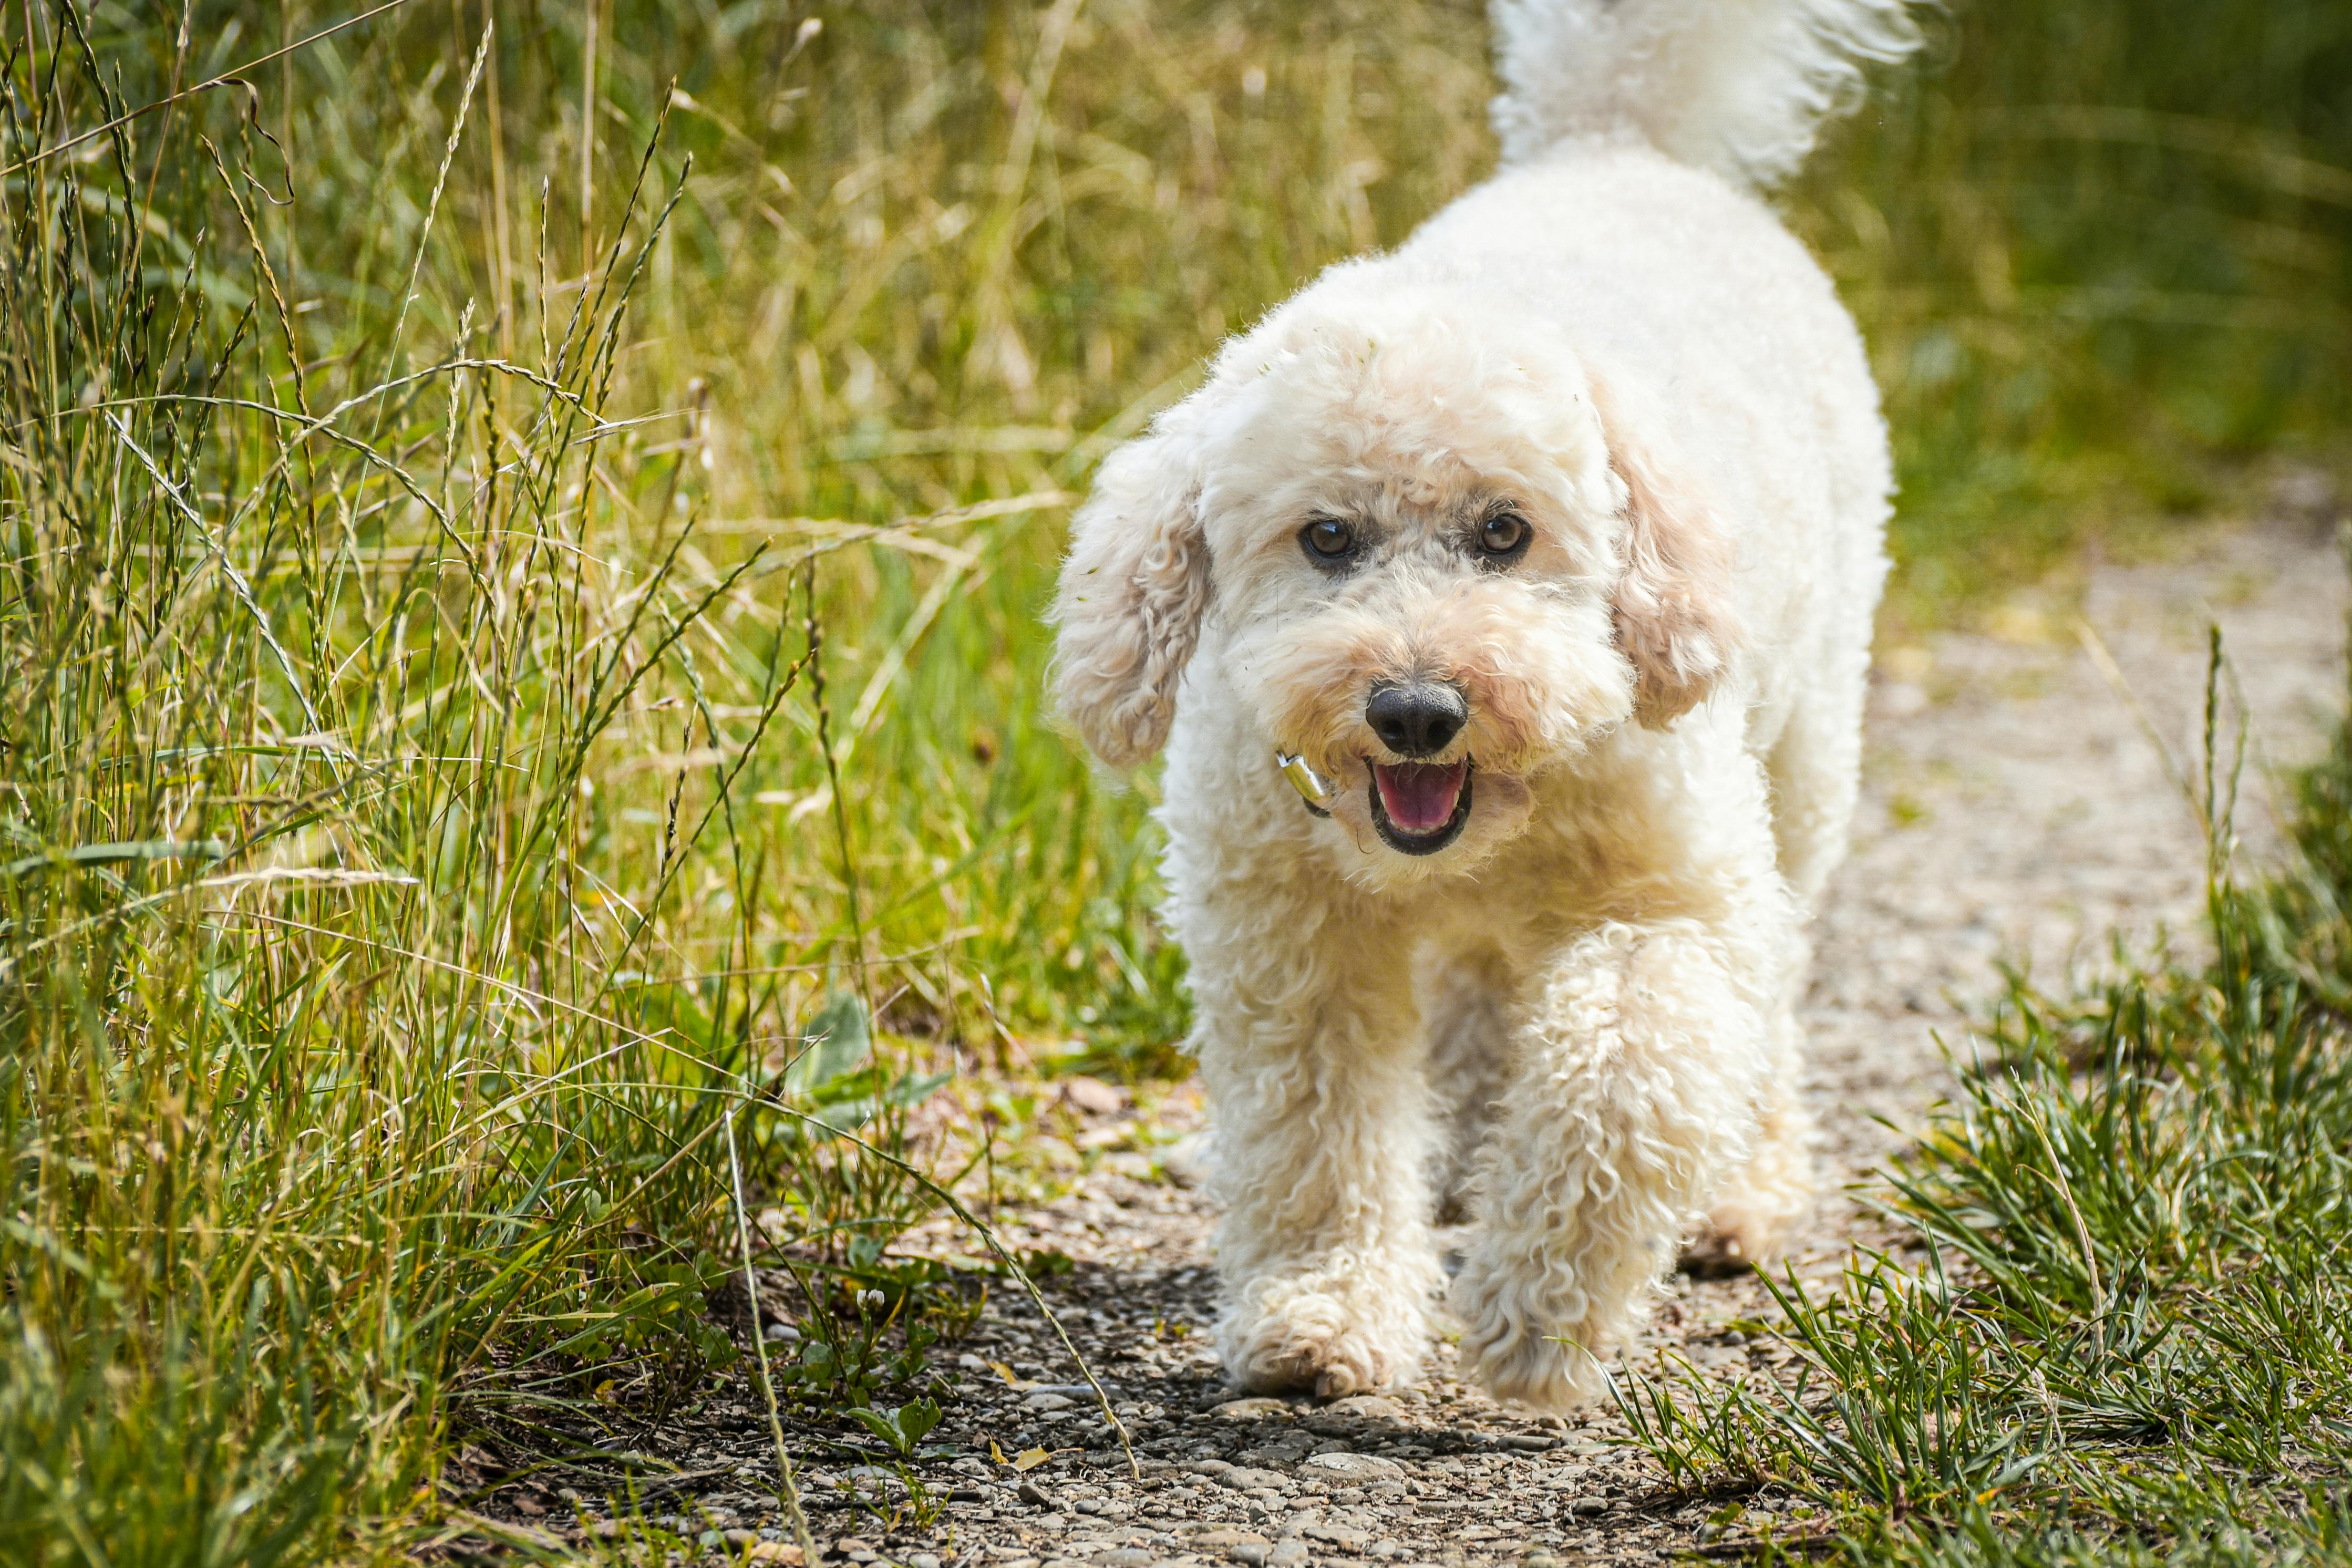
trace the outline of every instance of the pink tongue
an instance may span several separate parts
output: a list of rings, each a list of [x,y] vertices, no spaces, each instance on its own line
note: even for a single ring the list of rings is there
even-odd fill
[[[1374,773],[1384,809],[1394,826],[1406,834],[1427,835],[1443,827],[1453,816],[1466,773],[1467,759],[1444,765],[1423,763],[1375,764]]]

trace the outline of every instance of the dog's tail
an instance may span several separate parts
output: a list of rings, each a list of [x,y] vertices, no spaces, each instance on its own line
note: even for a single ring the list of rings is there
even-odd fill
[[[1531,159],[1570,137],[1634,133],[1681,162],[1710,169],[1749,187],[1764,188],[1792,174],[1810,151],[1823,120],[1852,109],[1862,96],[1864,63],[1901,60],[1921,41],[1907,0],[1492,0],[1491,10],[1504,92],[1492,106],[1507,163]]]

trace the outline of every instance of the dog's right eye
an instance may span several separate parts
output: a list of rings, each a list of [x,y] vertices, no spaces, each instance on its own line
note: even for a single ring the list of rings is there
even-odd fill
[[[1322,563],[1342,563],[1355,552],[1357,546],[1356,531],[1351,525],[1340,519],[1318,518],[1307,524],[1299,535],[1303,546],[1311,557]]]

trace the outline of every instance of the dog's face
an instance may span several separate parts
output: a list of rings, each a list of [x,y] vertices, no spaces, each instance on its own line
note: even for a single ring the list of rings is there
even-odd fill
[[[1330,813],[1356,844],[1355,873],[1384,885],[1472,868],[1526,826],[1534,778],[1631,718],[1663,724],[1700,699],[1728,651],[1719,535],[1618,429],[1617,406],[1567,346],[1429,300],[1403,312],[1390,300],[1373,322],[1360,311],[1291,309],[1227,349],[1210,384],[1109,462],[1076,524],[1060,603],[1062,699],[1095,749],[1114,763],[1139,761],[1163,740],[1185,665],[1213,658],[1245,710],[1254,743],[1298,754],[1335,786]]]

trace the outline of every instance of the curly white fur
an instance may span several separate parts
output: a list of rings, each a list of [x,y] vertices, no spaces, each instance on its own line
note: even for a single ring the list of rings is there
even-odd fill
[[[1428,1227],[1441,1195],[1465,1200],[1480,1229],[1451,1295],[1468,1365],[1499,1394],[1554,1405],[1585,1395],[1694,1226],[1722,1254],[1762,1258],[1809,1201],[1809,1131],[1798,1087],[1805,912],[1844,847],[1891,479],[1884,431],[1858,337],[1821,271],[1765,207],[1734,185],[1791,164],[1854,57],[1895,52],[1902,16],[1886,0],[1498,0],[1512,163],[1390,255],[1339,266],[1220,353],[1205,386],[1109,459],[1076,521],[1059,599],[1058,695],[1091,747],[1121,766],[1166,748],[1167,919],[1190,957],[1197,1053],[1215,1108],[1223,1354],[1237,1384],[1348,1393],[1410,1378],[1423,1355],[1441,1279]],[[1366,711],[1374,689],[1399,682],[1452,689],[1467,715],[1429,762],[1467,779],[1454,839],[1401,842],[1373,783],[1406,764]],[[1328,819],[1310,816],[1274,768],[1276,747],[1302,754],[1339,790]],[[1527,528],[1523,552],[1482,554],[1484,521],[1507,513]],[[1320,519],[1340,523],[1351,552],[1318,558],[1304,531]]]

